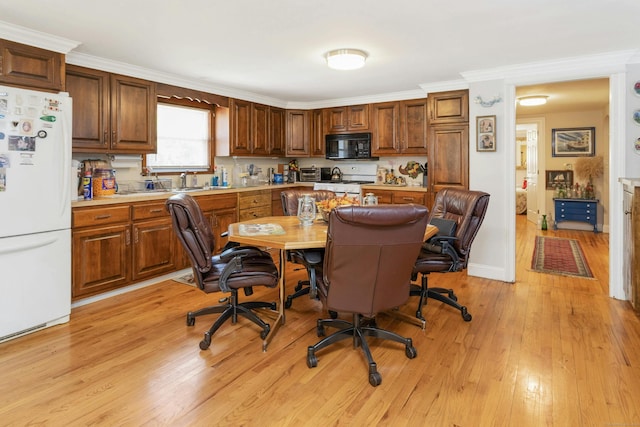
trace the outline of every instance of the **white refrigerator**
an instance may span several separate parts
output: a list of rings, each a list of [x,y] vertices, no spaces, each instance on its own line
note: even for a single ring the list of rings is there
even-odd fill
[[[71,98],[65,93],[57,94],[0,86],[0,342],[69,320],[71,301],[71,174],[71,119],[72,107]]]

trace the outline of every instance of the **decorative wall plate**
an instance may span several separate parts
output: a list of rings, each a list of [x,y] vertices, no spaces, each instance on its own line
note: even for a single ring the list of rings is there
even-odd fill
[[[633,119],[636,124],[640,125],[640,110],[635,110],[633,114]]]
[[[640,81],[637,81],[634,85],[634,93],[638,96],[640,96]]]
[[[640,138],[637,138],[634,143],[634,152],[638,155],[640,155]]]

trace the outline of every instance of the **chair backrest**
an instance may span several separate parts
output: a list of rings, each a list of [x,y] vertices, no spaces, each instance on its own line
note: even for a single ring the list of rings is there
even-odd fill
[[[470,251],[471,245],[482,223],[486,213],[490,196],[487,192],[473,191],[451,188],[445,188],[437,193],[434,204],[429,215],[429,222],[434,218],[441,218],[455,220],[457,224],[454,236],[458,238],[453,242],[453,246],[460,257],[460,268],[466,268]]]
[[[197,274],[201,279],[202,273],[206,273],[212,268],[212,256],[215,246],[215,238],[209,222],[204,216],[200,208],[195,199],[186,194],[182,193],[171,196],[166,202],[166,206],[172,218],[173,226],[174,230],[188,255]],[[202,280],[198,280],[199,285]]]
[[[323,267],[322,281],[329,290],[326,296],[326,303],[329,310],[357,313],[370,317],[381,311],[404,304],[409,297],[411,274],[422,243],[428,217],[427,207],[420,205],[407,204],[403,205],[341,206],[333,210],[329,217],[326,249]]]
[[[294,189],[290,190],[281,191],[281,201],[284,215],[289,216],[293,216],[297,215],[298,209],[298,199],[304,195],[310,195],[318,202],[324,200],[335,198],[335,192],[327,190],[315,190]]]

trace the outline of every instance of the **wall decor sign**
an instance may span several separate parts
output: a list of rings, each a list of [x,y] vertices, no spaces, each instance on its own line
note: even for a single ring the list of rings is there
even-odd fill
[[[582,128],[574,128],[552,129],[552,157],[583,157],[595,155],[595,127],[586,127]]]
[[[546,190],[554,190],[557,188],[571,188],[573,185],[573,171],[569,170],[545,170],[546,180]]]
[[[496,151],[496,147],[497,143],[496,138],[496,115],[490,116],[479,116],[476,118],[477,124],[477,142],[476,151],[483,152]]]

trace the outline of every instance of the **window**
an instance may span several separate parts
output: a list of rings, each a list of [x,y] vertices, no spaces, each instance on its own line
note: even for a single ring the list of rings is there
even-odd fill
[[[157,106],[157,153],[146,155],[146,167],[155,172],[211,171],[211,132],[212,110],[209,105],[204,104],[204,108],[195,102],[176,101],[176,103],[159,102]]]

